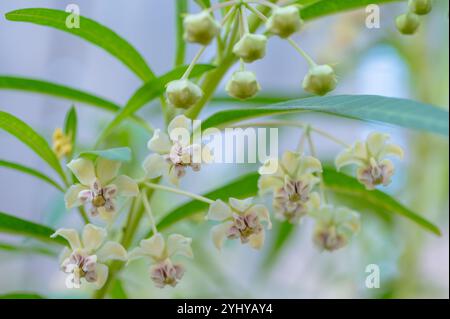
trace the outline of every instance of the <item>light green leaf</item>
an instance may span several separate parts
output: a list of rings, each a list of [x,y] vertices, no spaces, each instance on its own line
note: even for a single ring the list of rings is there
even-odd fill
[[[45,297],[33,292],[11,292],[9,293],[0,295],[0,299],[45,299]]]
[[[186,47],[186,43],[183,37],[184,31],[183,21],[185,13],[188,13],[188,0],[176,0],[176,47],[175,62],[175,66],[180,66],[184,64],[185,60]]]
[[[351,10],[357,9],[364,8],[371,4],[379,5],[394,2],[405,1],[403,0],[322,0],[320,1],[316,1],[309,5],[304,7],[301,11],[301,15],[302,19],[306,21],[314,19],[328,15],[335,14]],[[305,2],[304,0],[299,2]]]
[[[121,280],[117,278],[114,282],[110,291],[110,297],[113,299],[128,299],[128,297],[122,282]]]
[[[284,247],[288,242],[291,237],[295,232],[297,226],[292,224],[288,222],[275,222],[272,232],[272,240],[270,244],[268,244],[269,248],[262,265],[263,265],[263,270],[266,270],[276,263],[277,260]]]
[[[100,157],[114,161],[127,162],[131,161],[132,156],[130,148],[126,147],[122,147],[118,148],[114,148],[103,150],[99,150],[85,151],[81,153],[80,153],[78,157],[83,157],[88,158],[92,160],[94,160],[98,157]]]
[[[51,185],[62,192],[65,192],[62,186],[61,186],[55,181],[51,178],[44,174],[32,168],[23,165],[18,163],[2,160],[0,160],[0,167],[3,167],[15,170],[32,176],[42,180]]]
[[[86,17],[80,16],[80,28],[67,28],[66,23],[69,13],[60,10],[41,8],[30,8],[17,10],[10,12],[5,15],[6,19],[13,21],[27,22],[50,27],[78,36],[102,48],[125,64],[131,70],[140,78],[146,82],[155,77],[154,74],[137,50],[124,39],[108,28]]]
[[[284,114],[289,114],[303,112],[319,112],[367,121],[396,125],[408,128],[436,133],[448,136],[449,124],[448,112],[432,105],[405,99],[368,95],[341,95],[337,96],[313,97],[289,101],[268,106],[253,108],[234,109],[221,111],[214,114],[202,122],[202,130],[211,127],[223,128],[230,124],[249,119],[266,116]]]
[[[126,105],[108,125],[103,131],[98,139],[99,142],[111,133],[113,129],[123,122],[126,119],[131,116],[146,104],[163,94],[167,84],[172,81],[180,78],[185,72],[188,66],[182,66],[176,68],[161,76],[145,84],[135,92]],[[195,78],[215,68],[214,66],[206,64],[198,64],[193,69],[189,77]]]
[[[247,100],[242,100],[238,99],[225,95],[220,95],[216,96],[211,99],[211,103],[218,104],[230,104],[230,106],[253,105],[266,105],[285,102],[295,99],[306,98],[301,96],[292,94],[279,94],[273,93],[275,94],[266,93],[268,94],[257,95],[257,96]]]
[[[211,7],[211,3],[210,0],[195,0],[195,1],[198,5],[204,9],[209,8]]]
[[[56,257],[58,254],[54,251],[51,250],[44,247],[24,245],[15,245],[3,242],[0,242],[0,250],[6,251],[14,253],[35,254],[43,255],[47,256]]]
[[[69,111],[66,115],[64,129],[64,133],[69,136],[71,137],[71,141],[73,149],[74,149],[76,144],[77,126],[77,121],[78,123],[76,110],[74,106],[72,106]]]
[[[0,111],[0,129],[2,129],[14,136],[29,147],[55,170],[63,180],[66,184],[67,182],[66,177],[58,159],[44,138],[37,133],[28,125],[14,116],[6,112]]]
[[[20,235],[24,236],[27,238],[33,238],[44,242],[61,244],[62,245],[67,245],[66,240],[61,237],[58,237],[54,239],[50,238],[50,237],[55,231],[49,227],[32,222],[4,213],[0,212],[0,233],[4,233]]]

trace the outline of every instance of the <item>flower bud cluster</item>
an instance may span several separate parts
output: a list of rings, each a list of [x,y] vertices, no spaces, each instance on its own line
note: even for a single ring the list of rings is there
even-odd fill
[[[432,9],[432,0],[409,0],[408,5],[408,12],[400,15],[396,19],[396,24],[397,28],[402,34],[409,35],[416,33],[420,25],[420,16],[428,14]]]

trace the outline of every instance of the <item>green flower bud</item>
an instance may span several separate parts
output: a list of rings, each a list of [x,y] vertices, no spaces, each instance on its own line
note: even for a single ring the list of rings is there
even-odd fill
[[[425,15],[429,13],[432,9],[432,1],[430,0],[409,0],[408,6],[410,11],[418,15]]]
[[[166,93],[168,102],[175,107],[180,108],[188,108],[192,106],[199,101],[203,94],[201,88],[189,80],[185,80],[177,80],[170,82],[167,86]]]
[[[269,32],[277,35],[282,38],[287,38],[293,34],[299,31],[302,26],[303,22],[300,17],[299,9],[295,6],[288,6],[286,7],[281,7],[274,9],[273,13],[266,23],[266,27]]]
[[[266,48],[267,40],[266,36],[262,35],[252,34],[245,34],[240,40],[240,41],[235,44],[233,49],[233,53],[243,60],[244,62],[249,63],[253,62],[264,57],[266,52]]]
[[[236,71],[232,76],[226,86],[226,90],[229,95],[235,98],[243,100],[250,98],[256,95],[261,88],[254,73],[249,71]]]
[[[189,42],[198,43],[202,45],[207,45],[219,34],[220,30],[220,25],[208,12],[204,11],[197,14],[193,14],[187,15],[184,19],[184,29],[185,27],[184,39]]]
[[[403,34],[407,35],[411,35],[415,33],[420,25],[420,19],[418,15],[414,13],[408,12],[410,13],[403,14],[397,17],[396,20],[396,25],[398,30]]]
[[[332,67],[328,65],[317,65],[312,67],[311,67],[309,71],[305,77],[303,81],[303,87],[305,91],[318,95],[324,95],[329,92],[335,89],[337,82],[336,76]]]

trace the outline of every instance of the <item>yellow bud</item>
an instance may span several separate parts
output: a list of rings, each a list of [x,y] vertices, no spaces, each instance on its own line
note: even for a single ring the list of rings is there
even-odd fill
[[[332,67],[328,65],[318,65],[311,67],[309,71],[305,77],[303,81],[303,87],[305,91],[318,95],[324,95],[329,92],[335,89],[337,82],[336,76],[334,71]]]
[[[277,35],[283,38],[287,38],[301,29],[303,22],[300,17],[299,9],[295,6],[288,6],[286,7],[281,7],[274,9],[273,13],[266,23],[266,27],[269,32]]]
[[[260,89],[260,86],[254,73],[249,71],[238,71],[233,74],[231,78],[227,84],[226,89],[229,95],[235,98],[244,100],[252,97],[257,94]]]
[[[432,1],[430,0],[409,0],[408,6],[410,11],[418,15],[425,15],[429,13],[432,9]]]
[[[403,14],[397,17],[396,20],[396,25],[398,30],[403,34],[407,35],[411,35],[415,33],[419,27],[420,25],[420,19],[418,15],[414,13],[408,12],[410,13]]]
[[[240,40],[240,41],[235,44],[233,48],[233,53],[243,60],[244,62],[249,63],[253,62],[264,57],[266,53],[267,37],[263,35],[251,34],[247,33]]]
[[[185,31],[184,35],[184,39],[189,42],[198,43],[202,45],[208,45],[213,39],[220,31],[220,24],[206,11],[197,14],[193,14],[187,15],[184,19],[184,27]]]
[[[167,86],[166,93],[168,102],[175,107],[180,108],[188,108],[192,106],[199,101],[203,94],[201,88],[189,80],[185,80],[177,80],[170,82]]]

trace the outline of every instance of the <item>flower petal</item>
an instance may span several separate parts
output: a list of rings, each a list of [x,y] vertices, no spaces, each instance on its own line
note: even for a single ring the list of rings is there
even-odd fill
[[[402,159],[404,155],[404,151],[403,150],[400,146],[393,144],[387,144],[384,149],[380,152],[379,157],[390,156],[388,155],[396,156],[401,159]]]
[[[213,242],[215,246],[218,250],[221,250],[224,241],[227,235],[228,230],[229,230],[233,223],[232,221],[228,221],[215,226],[211,229],[211,233]]]
[[[248,209],[249,209],[252,204],[253,198],[249,197],[251,198],[248,198],[241,200],[234,198],[229,198],[229,203],[232,208],[239,212],[243,213]]]
[[[256,204],[249,209],[249,211],[255,212],[259,219],[267,223],[267,228],[271,230],[272,224],[270,219],[270,215],[268,210],[265,206],[260,204]]]
[[[105,229],[91,224],[87,224],[84,228],[83,230],[82,237],[83,247],[91,253],[98,249],[103,242],[106,237],[107,234]]]
[[[148,142],[147,145],[148,149],[154,152],[161,154],[165,154],[169,153],[172,146],[172,144],[167,134],[158,129],[156,129],[153,136]]]
[[[146,173],[147,177],[151,179],[156,178],[164,174],[164,172],[168,170],[168,164],[164,158],[164,157],[159,154],[151,154],[145,159],[143,163],[143,167]]]
[[[370,153],[371,156],[377,158],[379,157],[380,152],[382,152],[386,144],[386,142],[389,138],[389,136],[390,135],[377,132],[374,132],[368,135],[366,142],[367,148]]]
[[[263,228],[260,232],[249,237],[249,244],[252,248],[260,250],[263,245],[265,240],[265,232]]]
[[[112,184],[116,186],[118,190],[118,195],[123,196],[130,197],[137,196],[139,192],[139,188],[135,180],[125,175],[121,175],[117,177],[112,181]]]
[[[315,173],[318,172],[322,172],[322,167],[321,163],[317,158],[310,156],[305,156],[300,158],[300,166],[298,169],[297,173],[297,177],[301,177],[302,175]]]
[[[97,263],[96,268],[97,279],[95,283],[96,287],[96,289],[100,289],[105,283],[108,277],[109,270],[107,266],[103,264],[99,263]]]
[[[178,234],[173,234],[168,237],[167,244],[168,257],[170,257],[174,255],[182,255],[189,258],[193,258],[193,254],[191,246],[192,239],[183,236]]]
[[[80,239],[77,231],[73,229],[67,229],[61,228],[63,229],[58,229],[55,233],[50,236],[51,238],[55,238],[58,236],[60,236],[66,239],[69,243],[72,250],[74,250],[82,248],[81,245]]]
[[[183,128],[189,131],[190,133],[192,130],[192,120],[188,119],[186,116],[182,115],[177,115],[179,116],[174,117],[172,121],[170,122],[168,126],[167,131],[169,134],[169,136],[172,131],[173,130],[179,128]]]
[[[99,180],[101,185],[103,186],[109,184],[109,183],[113,178],[117,176],[121,165],[121,162],[117,161],[113,161],[105,158],[98,157],[96,161],[96,175]]]
[[[99,261],[104,262],[108,260],[117,260],[126,261],[127,259],[127,253],[124,247],[120,244],[116,242],[112,241],[107,241],[97,252],[97,254]]]
[[[66,207],[68,209],[82,205],[82,203],[80,199],[79,198],[79,193],[82,191],[90,189],[86,186],[79,184],[75,184],[70,187],[65,194],[64,198]]]
[[[232,211],[230,207],[225,203],[221,200],[217,200],[209,206],[209,208],[208,213],[206,217],[208,220],[221,221],[222,221],[232,216]]]
[[[161,259],[163,256],[165,252],[165,243],[164,239],[162,235],[158,233],[154,235],[150,238],[145,240],[140,241],[140,246],[142,249],[144,254],[148,255],[153,258],[156,259]]]
[[[267,159],[261,167],[259,168],[258,173],[261,175],[266,175],[281,174],[282,172],[280,171],[279,162],[277,158],[272,158],[274,159]]]
[[[344,166],[354,164],[359,166],[363,166],[365,164],[363,160],[356,157],[352,149],[348,149],[343,151],[336,157],[335,161],[335,165],[338,170],[339,170]]]
[[[79,158],[73,160],[69,163],[67,165],[69,169],[70,169],[80,182],[82,184],[89,187],[93,184],[96,179],[94,164],[91,160],[84,158]]]
[[[263,175],[258,179],[258,183],[259,195],[263,195],[270,191],[274,191],[277,189],[281,188],[283,186],[283,182],[280,178],[273,176],[267,175]]]
[[[281,162],[282,167],[286,170],[286,173],[290,175],[294,175],[298,168],[299,164],[300,154],[295,152],[287,151],[283,154]]]

